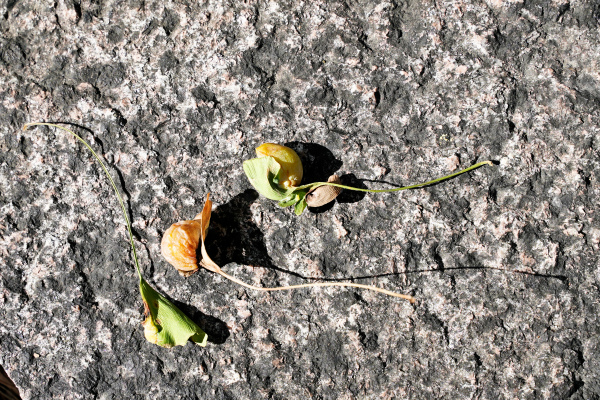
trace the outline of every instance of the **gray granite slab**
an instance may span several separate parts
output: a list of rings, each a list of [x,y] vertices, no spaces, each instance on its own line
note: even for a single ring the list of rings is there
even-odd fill
[[[600,284],[599,241],[600,6],[594,1],[239,1],[60,1],[6,0],[0,4],[0,361],[25,399],[600,399]],[[497,164],[432,187],[393,194],[342,193],[336,204],[298,216],[255,193],[245,178],[241,163],[263,142],[289,143],[304,158],[307,182],[338,173],[346,183],[374,189],[423,182],[488,159]],[[209,333],[209,344],[164,349],[146,342],[142,332],[143,308],[121,212],[102,171],[82,146],[59,131],[43,128],[21,131],[22,124],[34,121],[69,122],[104,157],[126,200],[145,277]],[[204,270],[184,279],[160,257],[160,236],[174,222],[195,217],[209,191],[216,205],[207,243],[211,255],[228,273],[258,285],[289,285],[316,278],[349,279],[416,296],[416,304],[360,290],[334,288],[267,293],[249,291]]]

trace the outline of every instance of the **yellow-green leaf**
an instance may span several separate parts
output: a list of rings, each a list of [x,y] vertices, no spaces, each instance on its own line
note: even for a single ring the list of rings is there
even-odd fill
[[[243,164],[243,168],[250,182],[259,193],[269,199],[279,201],[287,197],[295,190],[294,188],[285,190],[281,188],[277,185],[281,168],[280,164],[271,156],[266,156],[245,161]]]
[[[303,197],[300,201],[295,204],[294,211],[297,216],[301,215],[306,208],[307,207],[307,203],[305,197]]]
[[[182,346],[186,344],[189,339],[201,346],[206,346],[208,336],[203,330],[171,302],[155,290],[142,278],[140,281],[140,290],[146,309],[146,320],[142,323],[146,339],[152,343],[168,348],[175,346]]]

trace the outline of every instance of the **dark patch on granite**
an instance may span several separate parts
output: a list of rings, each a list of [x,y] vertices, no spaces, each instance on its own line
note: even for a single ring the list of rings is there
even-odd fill
[[[174,52],[169,50],[162,55],[159,60],[159,64],[162,74],[172,73],[173,71],[180,63]]]
[[[27,57],[27,48],[26,43],[24,38],[20,37],[11,40],[3,41],[2,46],[0,49],[0,59],[3,63],[6,68],[13,68],[17,70],[24,68]]]
[[[81,77],[85,83],[86,82],[100,89],[100,90],[114,88],[121,84],[125,78],[127,73],[125,65],[122,63],[117,63],[115,64],[99,64],[84,68],[81,72]]]

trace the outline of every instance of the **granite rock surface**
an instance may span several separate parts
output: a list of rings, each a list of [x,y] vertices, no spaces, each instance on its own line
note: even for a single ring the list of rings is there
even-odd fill
[[[0,363],[26,399],[600,399],[600,218],[598,210],[600,167],[600,7],[596,1],[292,1],[225,1],[3,0],[0,9]],[[288,143],[304,160],[307,182],[326,179],[333,172],[357,187],[385,188],[427,181],[487,159],[496,164],[432,187],[393,194],[358,194],[345,191],[332,205],[297,216],[255,193],[245,177],[241,166],[263,142]],[[206,330],[210,343],[165,349],[146,342],[142,330],[143,309],[123,218],[108,182],[90,154],[71,137],[51,128],[20,129],[31,121],[67,122],[101,154],[124,195],[146,279]],[[183,279],[160,255],[160,236],[174,222],[195,217],[209,191],[215,203],[207,249],[227,273],[259,286],[289,285],[322,279],[348,279],[416,296],[416,304],[370,292],[336,288],[267,293],[250,291],[205,270]]]

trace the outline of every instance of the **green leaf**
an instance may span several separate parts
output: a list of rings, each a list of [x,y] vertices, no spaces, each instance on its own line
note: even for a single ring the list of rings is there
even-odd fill
[[[293,205],[298,206],[298,203],[304,200],[306,195],[308,191],[299,189],[301,190],[296,189],[291,195],[285,198],[278,203],[278,207],[279,206],[283,208],[288,207]]]
[[[303,198],[298,202],[295,204],[294,211],[297,216],[300,216],[306,208],[307,206],[306,198],[305,197],[301,197]]]
[[[140,290],[146,308],[147,318],[143,323],[145,336],[148,341],[163,347],[169,348],[174,346],[185,345],[189,339],[201,346],[206,346],[208,336],[200,327],[189,318],[178,308],[167,299],[155,290],[142,278],[140,281]]]
[[[296,190],[294,189],[290,189],[286,190],[279,187],[276,183],[279,179],[279,175],[281,168],[280,164],[271,156],[266,156],[245,161],[243,164],[243,168],[250,182],[257,191],[268,199],[279,201],[285,199]]]
[[[291,195],[282,200],[278,203],[278,206],[283,208],[291,206],[297,203],[299,199],[298,195],[294,193]]]

